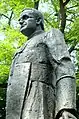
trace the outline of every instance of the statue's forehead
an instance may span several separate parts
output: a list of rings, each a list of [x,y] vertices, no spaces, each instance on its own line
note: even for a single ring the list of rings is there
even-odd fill
[[[20,16],[22,17],[23,15],[34,16],[33,13],[33,11],[31,10],[24,10],[21,14]]]

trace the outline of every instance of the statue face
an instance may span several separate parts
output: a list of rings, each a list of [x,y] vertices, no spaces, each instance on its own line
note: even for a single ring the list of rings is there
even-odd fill
[[[27,10],[23,11],[20,17],[19,21],[20,25],[21,25],[20,30],[22,33],[23,34],[28,37],[35,31],[37,26],[36,25],[36,20],[33,15],[31,10]]]

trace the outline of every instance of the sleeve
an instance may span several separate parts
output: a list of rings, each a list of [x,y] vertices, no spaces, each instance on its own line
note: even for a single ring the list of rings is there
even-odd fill
[[[68,52],[66,43],[65,43],[63,35],[59,30],[53,29],[51,32],[51,33],[48,45],[49,49],[49,51],[52,57],[51,58],[51,62],[53,62],[52,60],[54,59],[56,62],[55,72],[56,76],[56,101],[55,116],[58,117],[58,116],[61,112],[63,110],[76,110],[76,85],[74,75],[74,70],[73,65],[70,58],[69,52]]]
[[[68,58],[64,57],[60,60],[60,64],[57,66],[56,73],[56,79],[57,77],[56,86],[56,110],[55,108],[56,117],[61,111],[66,110],[67,110],[71,112],[71,110],[76,110],[76,85],[74,76],[73,65],[71,62],[72,61]]]

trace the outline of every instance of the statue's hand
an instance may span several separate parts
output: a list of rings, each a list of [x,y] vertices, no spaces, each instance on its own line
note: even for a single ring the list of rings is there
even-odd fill
[[[65,111],[64,111],[59,119],[77,119],[74,115],[69,112]]]

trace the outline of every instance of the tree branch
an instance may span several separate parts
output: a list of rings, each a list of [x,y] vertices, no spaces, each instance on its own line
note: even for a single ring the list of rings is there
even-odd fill
[[[47,19],[43,19],[52,27],[54,27]]]
[[[70,0],[66,0],[63,4],[65,7],[67,5]]]
[[[68,51],[69,51],[70,54],[75,48],[75,46],[73,44]]]
[[[78,7],[79,5],[78,4],[67,8],[68,9],[75,8],[73,7]]]
[[[64,31],[66,24],[66,12],[63,2],[63,0],[60,0],[60,12],[59,10],[60,14],[60,25],[61,23],[60,29],[63,34],[64,32]]]
[[[12,10],[8,23],[10,27],[12,17],[13,15],[13,11]]]
[[[74,50],[79,51],[79,49],[78,48],[74,48]]]
[[[75,51],[75,47],[77,44],[76,40],[69,49],[68,51],[69,51],[70,54],[74,49]]]
[[[2,16],[3,16],[9,20],[8,23],[10,27],[12,16],[13,16],[13,12],[12,10],[10,17],[8,17],[8,16],[4,14],[0,14]]]
[[[65,19],[68,21],[75,22],[71,19]]]
[[[39,4],[39,0],[37,1],[38,0],[34,0],[34,8],[38,10]]]
[[[0,14],[0,16],[3,16],[9,19],[9,17],[4,14]]]

